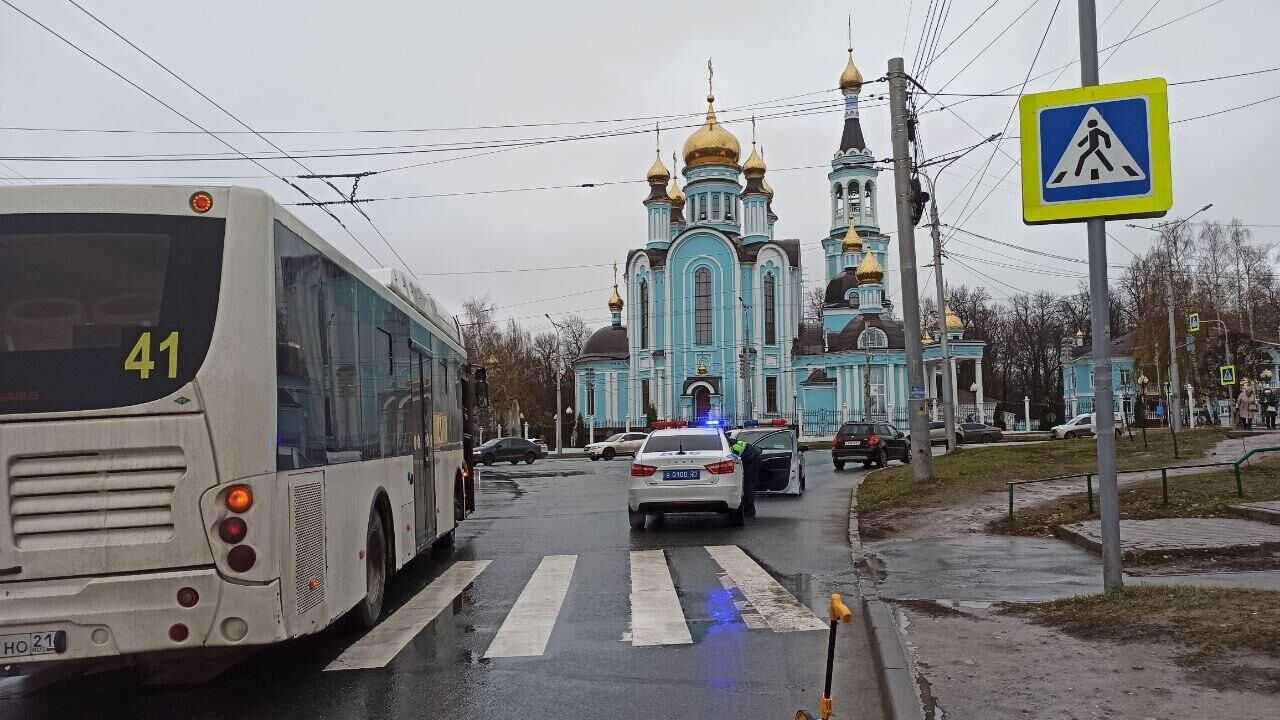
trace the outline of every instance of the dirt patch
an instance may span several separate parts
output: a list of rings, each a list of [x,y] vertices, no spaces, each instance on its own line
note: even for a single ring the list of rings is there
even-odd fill
[[[917,667],[926,680],[941,712],[936,717],[978,720],[1025,720],[1029,718],[1121,718],[1170,720],[1188,718],[1231,718],[1235,720],[1269,720],[1275,718],[1276,696],[1233,689],[1222,691],[1187,682],[1188,671],[1175,660],[1176,646],[1142,641],[1121,643],[1075,637],[994,609],[969,611],[976,619],[915,613],[907,609],[910,642]]]
[[[1174,661],[1186,670],[1193,681],[1217,689],[1241,689],[1274,694],[1280,693],[1280,591],[1233,588],[1220,588],[1139,586],[1108,594],[1076,597],[1047,603],[1004,606],[1003,612],[1022,616],[1080,639],[1165,644],[1175,648]]]
[[[953,607],[931,600],[894,600],[895,604],[913,612],[931,617],[952,617],[965,618],[977,621],[976,617]]]

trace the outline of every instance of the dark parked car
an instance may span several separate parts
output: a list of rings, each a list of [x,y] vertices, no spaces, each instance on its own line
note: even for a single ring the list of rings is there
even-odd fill
[[[883,468],[889,460],[901,460],[904,464],[910,462],[910,442],[906,435],[890,424],[883,422],[867,422],[847,422],[842,425],[835,437],[832,448],[833,464],[837,470],[843,469],[846,462],[852,460],[861,460],[865,468],[874,464]]]
[[[964,437],[964,441],[970,443],[991,443],[1003,441],[1003,432],[1000,428],[982,423],[975,422],[971,423],[966,422],[959,425],[959,428]]]
[[[547,456],[547,449],[533,441],[518,437],[493,438],[473,450],[473,456],[476,461],[491,466],[494,462],[506,460],[514,465],[522,460],[529,464]]]

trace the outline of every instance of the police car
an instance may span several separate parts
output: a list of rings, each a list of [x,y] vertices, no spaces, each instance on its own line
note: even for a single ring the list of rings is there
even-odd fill
[[[636,454],[630,467],[631,482],[627,494],[629,525],[634,530],[644,529],[648,517],[658,517],[665,513],[709,512],[727,515],[732,526],[745,525],[743,469],[735,457],[722,429],[715,425],[704,427],[668,427],[654,430]]]
[[[802,495],[805,489],[805,476],[804,453],[808,450],[805,445],[798,442],[794,428],[782,420],[767,424],[761,424],[757,421],[747,420],[744,428],[730,432],[731,442],[740,440],[756,446],[762,453],[762,465],[755,489],[757,495],[766,494]]]

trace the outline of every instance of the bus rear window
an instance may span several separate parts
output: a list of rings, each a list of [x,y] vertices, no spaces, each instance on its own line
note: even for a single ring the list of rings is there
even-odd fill
[[[211,338],[218,298],[225,221],[221,218],[114,214],[0,214],[0,414],[86,410],[135,405],[167,396],[193,379],[207,352]]]

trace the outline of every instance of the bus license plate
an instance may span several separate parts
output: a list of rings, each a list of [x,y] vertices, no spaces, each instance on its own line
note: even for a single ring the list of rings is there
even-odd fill
[[[700,470],[670,470],[664,471],[663,480],[688,480],[699,479],[700,475]]]
[[[15,657],[58,654],[65,652],[66,648],[65,631],[39,631],[41,632],[0,635],[0,657]]]

